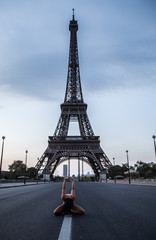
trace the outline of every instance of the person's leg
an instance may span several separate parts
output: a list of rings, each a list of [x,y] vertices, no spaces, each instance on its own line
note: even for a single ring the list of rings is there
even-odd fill
[[[57,215],[64,215],[65,214],[63,210],[63,205],[65,204],[61,204],[61,205],[57,207],[54,211],[54,214]]]
[[[77,215],[84,215],[85,214],[85,210],[79,206],[74,204],[71,210],[71,213]]]

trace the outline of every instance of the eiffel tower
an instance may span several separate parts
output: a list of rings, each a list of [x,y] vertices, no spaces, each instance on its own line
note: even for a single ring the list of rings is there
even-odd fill
[[[103,173],[105,174],[106,170],[112,165],[108,158],[100,146],[99,136],[95,136],[88,117],[87,112],[87,104],[85,104],[83,98],[81,85],[79,65],[78,50],[77,38],[78,24],[75,18],[73,8],[73,17],[69,24],[70,38],[69,60],[68,65],[68,70],[66,90],[65,95],[64,102],[61,106],[61,114],[55,131],[53,136],[49,136],[48,146],[47,148],[37,163],[36,168],[39,174],[43,174],[48,173],[53,174],[58,166],[65,161],[74,158],[78,158],[78,162],[81,160],[85,162],[90,165],[94,172],[97,180],[101,177]],[[80,132],[80,136],[68,136],[69,125],[71,121],[76,121],[78,124]]]

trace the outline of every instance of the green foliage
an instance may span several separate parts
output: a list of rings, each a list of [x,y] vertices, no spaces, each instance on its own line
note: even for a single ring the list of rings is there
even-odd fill
[[[137,170],[132,172],[131,173],[131,177],[134,178],[139,178],[137,177],[146,178],[155,178],[156,176],[156,164],[152,163],[154,162],[146,163],[141,161],[137,161],[135,165],[134,166],[130,166],[130,171],[133,170]],[[122,166],[116,165],[109,168],[108,175],[107,177],[111,177],[113,180],[115,176],[119,175],[127,177],[126,176],[124,173],[128,172],[128,166],[126,162],[126,164],[122,164]]]
[[[115,176],[119,175],[124,176],[124,171],[125,167],[126,166],[122,167],[118,165],[116,165],[111,167],[110,166],[108,174],[109,176],[110,177],[114,179]]]
[[[18,161],[14,161],[10,166],[9,164],[9,169],[11,173],[14,173],[16,177],[21,176],[19,175],[24,175],[26,170],[26,165],[20,160],[16,160]]]
[[[124,172],[128,171],[128,164],[126,163],[127,164],[122,164],[123,173]]]
[[[145,178],[152,178],[153,176],[152,172],[153,171],[149,170],[145,173]]]
[[[139,176],[145,178],[149,178],[156,177],[156,164],[152,163],[154,162],[148,163],[146,163],[141,161],[137,161],[137,163],[135,165],[136,170],[139,174]]]
[[[37,172],[35,168],[33,167],[29,167],[31,168],[28,168],[26,173],[27,177],[29,177],[31,179],[36,178]]]
[[[2,178],[7,179],[15,179],[16,178],[16,174],[14,172],[4,171],[6,172],[2,172]]]
[[[82,178],[78,181],[85,181],[86,182],[91,181],[95,181],[95,178],[91,176],[83,176],[83,180]]]
[[[64,177],[56,176],[51,180],[58,182],[56,181],[63,181],[64,179]]]
[[[153,163],[151,168],[153,176],[154,177],[156,177],[156,164]]]

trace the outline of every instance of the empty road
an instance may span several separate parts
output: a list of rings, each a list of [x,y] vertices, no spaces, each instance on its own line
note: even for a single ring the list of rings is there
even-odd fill
[[[156,238],[156,187],[135,186],[131,185],[114,184],[86,182],[76,183],[76,203],[81,206],[86,210],[86,214],[83,216],[72,216],[71,233],[71,240],[95,240],[99,239],[106,240],[148,240],[146,239],[155,240]],[[56,183],[52,183],[37,185],[0,189],[0,240],[7,240],[58,240],[64,218],[61,216],[54,216],[53,211],[61,202],[60,196],[62,184],[60,181]],[[70,192],[70,183],[68,183],[67,192]]]

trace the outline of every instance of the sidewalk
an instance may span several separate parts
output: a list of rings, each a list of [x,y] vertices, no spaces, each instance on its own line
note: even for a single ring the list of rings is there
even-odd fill
[[[23,183],[25,182],[17,182],[13,183],[0,183],[0,189],[3,188],[7,188],[18,187],[23,186],[36,185],[41,184],[48,183],[50,182],[37,182],[39,183],[35,182],[26,182],[26,184]]]
[[[128,181],[124,181],[116,180],[116,183],[114,180],[110,180],[106,182],[108,183],[111,184],[109,183],[114,184],[128,184],[131,185],[144,186],[156,187],[156,183],[144,182],[135,182],[131,181],[131,184],[129,184],[129,182]]]

